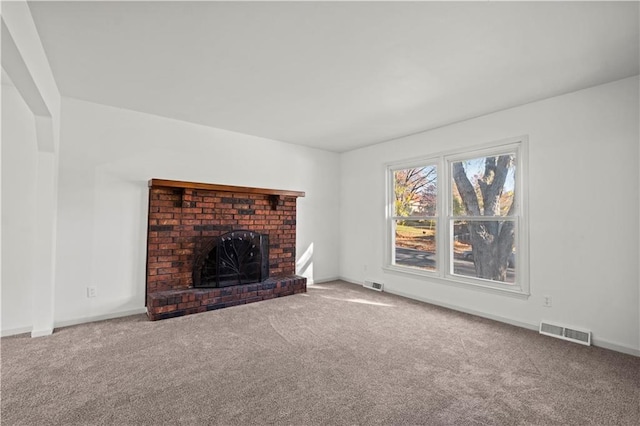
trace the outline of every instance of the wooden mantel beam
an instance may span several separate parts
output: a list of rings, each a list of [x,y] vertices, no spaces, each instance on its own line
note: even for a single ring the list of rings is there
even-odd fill
[[[248,187],[201,183],[170,180],[158,179],[150,179],[148,185],[150,187],[169,187],[191,189],[196,189],[227,192],[231,192],[257,194],[262,194],[275,196],[294,197],[305,197],[305,192],[286,190],[269,189]]]

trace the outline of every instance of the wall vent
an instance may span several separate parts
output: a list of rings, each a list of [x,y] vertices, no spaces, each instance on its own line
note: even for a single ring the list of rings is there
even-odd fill
[[[378,291],[383,291],[383,284],[370,281],[365,281],[363,286],[366,288],[367,288]]]
[[[591,332],[589,331],[572,328],[546,322],[541,322],[539,332],[541,334],[562,339],[589,346],[591,343]]]

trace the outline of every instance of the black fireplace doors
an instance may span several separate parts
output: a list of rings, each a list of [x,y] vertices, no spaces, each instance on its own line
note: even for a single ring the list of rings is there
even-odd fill
[[[224,287],[259,282],[269,278],[269,263],[268,236],[247,230],[236,230],[217,237],[204,240],[195,258],[193,274],[193,287]]]

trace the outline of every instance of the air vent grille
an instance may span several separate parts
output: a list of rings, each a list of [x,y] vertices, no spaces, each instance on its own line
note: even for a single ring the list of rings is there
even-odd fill
[[[546,335],[566,340],[585,345],[591,345],[591,331],[580,330],[546,322],[541,322],[540,327],[540,334]]]
[[[545,323],[541,323],[541,332],[543,332],[551,334],[558,336],[562,336],[564,328],[559,326],[554,325]]]
[[[590,337],[589,333],[586,333],[581,331],[569,329],[567,329],[569,328],[565,329],[565,336],[569,339],[577,340],[583,342],[589,342],[590,338]]]
[[[370,281],[365,281],[364,283],[364,287],[367,288],[378,291],[383,291],[383,285],[384,284]]]

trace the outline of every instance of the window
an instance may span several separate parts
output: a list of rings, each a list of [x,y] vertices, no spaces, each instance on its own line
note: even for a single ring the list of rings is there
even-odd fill
[[[436,260],[437,204],[437,165],[425,165],[408,168],[393,170],[394,199],[393,204],[394,214],[392,222],[395,245],[393,253],[393,263],[407,267],[435,271],[436,267]]]
[[[526,239],[525,195],[521,186],[525,176],[525,138],[520,138],[491,146],[443,154],[430,158],[388,166],[388,242],[386,269],[430,277],[452,283],[475,286],[517,294],[528,294]]]

